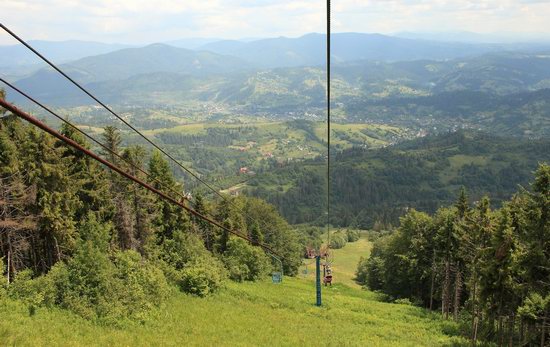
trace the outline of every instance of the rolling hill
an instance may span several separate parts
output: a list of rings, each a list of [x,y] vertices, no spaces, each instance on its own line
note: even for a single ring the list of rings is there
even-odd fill
[[[501,134],[538,138],[550,132],[548,117],[550,106],[548,91],[550,87],[550,53],[492,52],[480,56],[459,58],[451,60],[422,60],[391,62],[365,60],[334,64],[332,83],[334,119],[341,122],[369,122],[386,123],[421,130],[471,128]],[[111,104],[154,108],[168,106],[188,106],[192,103],[222,110],[219,114],[237,114],[286,118],[305,118],[318,119],[323,112],[325,93],[325,70],[318,66],[269,68],[258,68],[243,58],[204,51],[195,51],[159,44],[144,47],[123,49],[106,54],[84,58],[62,66],[69,74],[103,100]],[[50,69],[43,69],[15,83],[21,88],[46,103],[64,107],[91,105],[92,101]],[[240,49],[254,55],[255,49],[264,53],[263,45],[276,48],[279,53],[300,48],[310,53],[321,36],[312,34],[298,39],[272,39],[247,42],[238,41],[218,43],[223,54],[237,54]],[[334,41],[343,40],[342,47],[348,47],[346,40],[367,40],[370,44],[387,38],[358,34],[336,34]],[[303,61],[299,64],[317,64],[305,55],[291,53],[292,57]],[[354,55],[342,48],[342,60],[366,57],[360,54]],[[24,101],[20,96],[10,94],[10,99],[20,103]],[[268,62],[258,56],[259,61]]]
[[[349,33],[334,33],[332,37],[332,54],[335,62],[346,62],[359,60],[404,61],[425,59],[442,60],[477,55],[504,49],[505,45],[454,43],[407,39],[377,34]],[[250,42],[234,41],[222,41],[209,43],[198,48],[218,53],[236,56],[263,68],[306,66],[313,66],[324,65],[326,57],[325,46],[325,35],[314,33],[295,38],[289,38],[283,37],[258,40]]]
[[[130,47],[129,45],[119,44],[110,44],[98,42],[70,40],[72,41],[52,41],[30,40],[29,43],[39,51],[52,60],[58,62],[66,62],[75,60],[90,56],[103,54]],[[0,67],[6,68],[11,67],[17,67],[40,64],[42,62],[36,57],[25,47],[19,44],[0,46]]]
[[[164,85],[164,79],[172,74],[179,74],[185,76],[205,76],[243,70],[247,70],[247,65],[240,59],[207,52],[198,52],[162,44],[155,44],[144,47],[138,48],[129,48],[97,56],[88,57],[66,64],[60,65],[62,69],[80,83],[86,84],[116,81],[122,81],[125,88],[130,90],[134,86],[128,79],[138,76],[146,75],[141,79],[158,74],[163,78],[156,84],[154,79],[146,84],[150,83],[155,86]],[[90,103],[89,99],[80,95],[71,84],[56,72],[48,68],[44,68],[32,75],[18,81],[17,85],[33,95],[63,104],[75,104]],[[95,92],[99,90],[91,86],[91,90]]]
[[[409,207],[433,213],[440,205],[453,203],[460,187],[464,186],[469,192],[473,201],[480,199],[482,195],[488,194],[496,206],[516,191],[518,185],[526,185],[532,178],[532,173],[540,162],[550,162],[550,139],[533,141],[491,136],[483,133],[462,132],[444,134],[417,139],[381,149],[367,150],[356,148],[337,154],[333,161],[331,175],[333,214],[332,224],[345,226],[352,225],[369,228],[378,220],[388,223],[394,223]],[[323,160],[284,167],[258,176],[248,182],[247,194],[263,198],[278,206],[281,213],[292,223],[314,222],[318,219],[324,223],[324,216],[320,213],[325,210],[326,165]]]

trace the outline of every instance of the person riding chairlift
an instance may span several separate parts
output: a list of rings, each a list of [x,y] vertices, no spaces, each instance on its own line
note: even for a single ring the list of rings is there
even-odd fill
[[[323,280],[325,287],[328,284],[332,285],[332,271],[330,266],[329,265],[325,265],[324,268],[324,280]]]

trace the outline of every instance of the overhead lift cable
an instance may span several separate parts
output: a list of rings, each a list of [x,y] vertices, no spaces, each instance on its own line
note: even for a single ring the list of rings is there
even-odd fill
[[[182,169],[219,196],[223,198],[223,195],[193,172],[184,166],[177,160],[163,149],[147,137],[145,135],[119,115],[80,84],[73,79],[64,72],[25,41],[5,26],[4,24],[0,23],[0,27],[10,35],[30,50],[50,66],[96,102],[136,133],[147,142],[175,163]]]
[[[14,114],[53,136],[70,146],[95,160],[121,175],[159,196],[165,200],[183,209],[189,213],[229,233],[234,235],[262,248],[280,262],[282,258],[278,253],[274,251],[268,246],[262,243],[256,242],[250,238],[238,232],[225,227],[221,224],[187,206],[182,202],[178,201],[147,183],[123,170],[123,169],[108,161],[82,146],[75,141],[63,135],[39,120],[2,99],[0,99],[0,105]]]
[[[327,0],[326,5],[326,55],[327,93],[326,91],[327,127],[327,163],[326,178],[327,182],[326,207],[326,215],[327,243],[326,250],[324,255],[325,259],[325,263],[323,269],[324,282],[327,283],[327,267],[329,263],[330,237],[330,158],[331,152],[330,148],[331,130],[330,107],[330,67],[331,59],[330,55],[331,51],[330,41],[331,29],[331,4],[330,0]],[[319,253],[316,257],[316,306],[322,306],[321,294],[320,271],[322,253],[320,248]],[[330,273],[330,281],[332,281],[332,276]]]
[[[327,170],[326,174],[327,178],[327,236],[328,243],[326,247],[330,248],[330,198],[331,192],[330,175],[331,161],[330,163],[331,151],[331,121],[330,108],[331,86],[330,87],[331,79],[331,10],[331,4],[330,0],[327,0],[327,25],[326,50],[327,86],[327,99],[326,103],[327,113]]]
[[[108,152],[132,167],[142,173],[155,182],[161,185],[166,189],[167,189],[181,197],[182,199],[187,200],[186,196],[172,187],[168,187],[162,182],[157,179],[152,177],[149,173],[140,167],[131,162],[118,153],[109,148],[99,141],[76,126],[66,119],[62,117],[35,99],[12,84],[0,77],[0,81],[2,82],[29,100],[37,105],[44,110],[49,113],[81,134]]]
[[[257,220],[244,213],[241,208],[229,201],[230,200],[211,185],[202,179],[196,174],[182,164],[172,156],[124,119],[80,84],[73,79],[35,49],[29,44],[8,28],[4,24],[0,23],[0,27],[15,39],[31,51],[56,71],[62,75],[74,85],[123,123],[136,133],[148,143],[158,150],[173,162],[179,167],[196,179],[224,201],[228,202],[234,206],[247,218],[260,225]],[[265,227],[266,223],[260,219],[262,226]]]

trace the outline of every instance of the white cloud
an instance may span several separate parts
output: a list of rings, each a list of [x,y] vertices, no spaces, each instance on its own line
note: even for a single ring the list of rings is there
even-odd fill
[[[166,41],[187,37],[214,37],[237,38],[241,37],[296,36],[313,31],[324,32],[325,9],[323,0],[202,0],[198,1],[166,0],[0,0],[0,20],[27,39],[43,39],[58,40],[75,39],[140,43]],[[550,26],[547,19],[550,15],[550,1],[538,0],[373,0],[333,0],[333,22],[335,31],[378,32],[386,33],[404,31],[538,32],[550,34]],[[0,44],[14,43],[6,34],[0,34]]]

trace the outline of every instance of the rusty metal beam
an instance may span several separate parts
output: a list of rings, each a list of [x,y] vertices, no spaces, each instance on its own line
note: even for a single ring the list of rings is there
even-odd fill
[[[264,244],[257,243],[248,237],[236,231],[230,230],[219,223],[208,217],[203,215],[152,186],[127,172],[82,146],[73,140],[63,135],[36,118],[18,108],[12,104],[0,99],[0,105],[14,114],[35,126],[55,137],[66,144],[83,153],[112,170],[152,192],[169,202],[180,207],[189,213],[229,233],[234,235],[262,248],[275,256],[282,258],[280,255]]]

